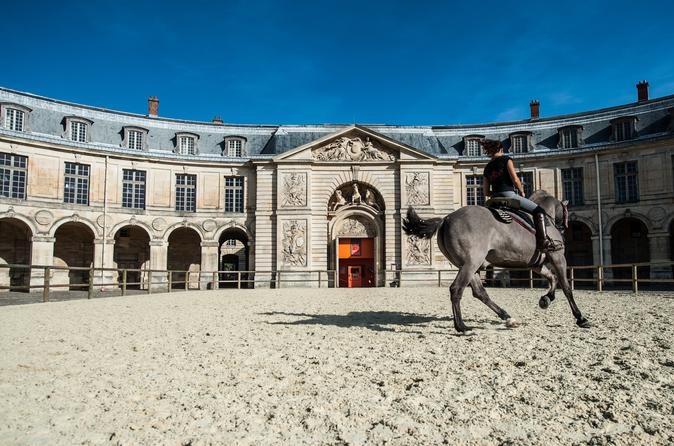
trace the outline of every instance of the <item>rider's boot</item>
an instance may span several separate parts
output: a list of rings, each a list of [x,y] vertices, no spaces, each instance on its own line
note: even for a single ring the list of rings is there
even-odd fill
[[[543,252],[549,252],[556,251],[561,249],[561,243],[554,241],[548,237],[546,227],[545,214],[541,212],[536,212],[538,213],[533,214],[535,224],[536,232],[536,249]]]

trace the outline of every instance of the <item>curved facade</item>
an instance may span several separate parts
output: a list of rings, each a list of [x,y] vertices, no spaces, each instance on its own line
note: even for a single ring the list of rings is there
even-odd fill
[[[150,97],[147,115],[136,115],[79,105],[0,88],[0,188],[0,260],[7,263],[139,269],[185,270],[195,273],[173,279],[192,288],[214,286],[214,278],[198,271],[256,271],[256,280],[272,277],[272,271],[282,271],[286,278],[316,278],[314,270],[338,270],[334,281],[323,281],[323,286],[381,286],[392,279],[385,269],[441,270],[450,268],[434,242],[406,237],[400,227],[401,216],[411,204],[424,216],[442,216],[464,205],[481,203],[481,172],[487,160],[479,152],[479,138],[500,139],[513,157],[527,190],[543,189],[571,201],[567,253],[570,265],[670,260],[672,254],[674,218],[674,96],[648,100],[646,83],[639,83],[639,101],[619,107],[550,118],[538,118],[538,102],[531,102],[532,119],[514,122],[453,126],[325,125],[290,126],[234,125],[175,120],[158,117],[158,99]],[[42,284],[41,273],[1,269],[1,284]],[[55,272],[51,283],[80,283],[88,272]],[[671,277],[671,267],[652,267],[650,276]],[[149,278],[130,272],[129,281],[145,287]],[[95,280],[104,283],[119,280],[116,272],[107,272]],[[221,282],[231,277],[222,272]]]

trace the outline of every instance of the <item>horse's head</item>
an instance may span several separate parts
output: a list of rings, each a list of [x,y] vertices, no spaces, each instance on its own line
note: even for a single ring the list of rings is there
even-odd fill
[[[562,235],[568,227],[568,201],[566,200],[561,201],[543,190],[538,190],[531,195],[530,199],[543,208],[548,215],[554,219],[555,225]]]

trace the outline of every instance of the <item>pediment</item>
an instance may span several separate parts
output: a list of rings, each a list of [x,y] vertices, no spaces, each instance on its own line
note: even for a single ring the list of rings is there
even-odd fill
[[[320,163],[381,163],[394,162],[400,159],[410,159],[433,160],[435,157],[387,137],[362,126],[351,126],[340,131],[316,140],[280,155],[274,159],[278,161],[285,160],[303,160]]]

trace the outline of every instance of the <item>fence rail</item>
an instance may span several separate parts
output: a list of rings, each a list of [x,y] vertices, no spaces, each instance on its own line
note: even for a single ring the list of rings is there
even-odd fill
[[[292,271],[284,270],[254,271],[202,271],[77,267],[37,265],[0,264],[0,270],[5,269],[12,271],[28,271],[29,283],[19,284],[0,284],[0,291],[11,290],[41,290],[44,303],[48,301],[51,292],[59,289],[76,290],[87,290],[87,299],[93,296],[95,288],[115,287],[120,289],[122,295],[126,295],[129,287],[137,287],[149,294],[154,292],[210,288],[215,289],[230,287],[240,289],[263,284],[279,289],[285,284],[315,284],[319,287],[340,287],[338,270],[312,270]],[[633,292],[637,294],[642,284],[673,284],[674,261],[660,262],[575,266],[567,267],[567,277],[573,290],[577,284],[591,284],[600,292],[608,285],[629,284]],[[378,284],[398,287],[408,284],[448,285],[459,270],[455,268],[442,270],[422,269],[389,269],[378,272]],[[537,282],[542,284],[545,280],[527,268],[495,268],[488,270],[487,285],[507,282],[507,286],[524,283],[524,287],[533,288]],[[61,271],[67,272],[67,282],[62,278],[63,283],[53,283],[53,275]],[[87,279],[80,283],[72,282],[70,277],[73,272],[80,272]],[[659,269],[658,274],[663,277],[651,277],[652,268]],[[589,277],[581,277],[577,274],[582,271],[589,271]],[[137,275],[138,281],[129,281],[130,273]],[[640,270],[647,271],[648,277],[640,277]],[[105,282],[106,271],[108,277],[117,279]],[[615,275],[616,270],[625,272]]]

